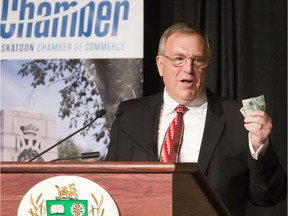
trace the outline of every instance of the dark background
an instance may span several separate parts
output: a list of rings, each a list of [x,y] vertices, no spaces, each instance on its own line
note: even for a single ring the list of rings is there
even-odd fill
[[[208,76],[208,87],[215,92],[225,97],[240,100],[264,94],[268,114],[273,118],[273,129],[271,137],[274,148],[278,154],[282,165],[287,171],[287,2],[283,0],[189,0],[144,0],[144,76],[143,91],[144,97],[157,92],[163,88],[162,80],[158,74],[155,60],[157,53],[160,36],[167,27],[176,22],[188,22],[198,25],[207,33],[212,51],[211,61],[207,72]],[[249,206],[247,215],[276,216],[282,216],[287,215],[287,199],[273,208],[257,208]]]

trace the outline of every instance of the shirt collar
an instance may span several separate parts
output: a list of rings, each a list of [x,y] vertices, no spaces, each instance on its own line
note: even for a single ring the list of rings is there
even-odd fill
[[[166,88],[164,89],[163,100],[163,107],[162,111],[164,116],[168,115],[174,112],[174,109],[180,104],[177,102],[168,95]],[[207,103],[207,94],[205,88],[203,92],[199,97],[198,97],[192,101],[187,105],[186,106],[189,110],[203,106],[203,104]]]

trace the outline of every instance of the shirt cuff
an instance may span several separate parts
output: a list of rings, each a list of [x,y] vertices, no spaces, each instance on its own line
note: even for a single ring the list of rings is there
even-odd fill
[[[258,160],[260,156],[264,155],[266,151],[269,144],[269,139],[267,138],[266,140],[259,148],[255,153],[255,151],[252,144],[250,137],[250,133],[248,134],[249,146],[252,157],[256,160]]]

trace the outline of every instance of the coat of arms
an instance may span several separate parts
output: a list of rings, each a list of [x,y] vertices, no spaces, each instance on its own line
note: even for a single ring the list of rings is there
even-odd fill
[[[29,196],[29,205],[26,203],[24,203],[25,197],[20,204],[18,211],[18,216],[25,216],[23,215],[32,216],[79,216],[119,216],[117,207],[110,196],[102,187],[100,191],[97,184],[86,179],[85,180],[89,181],[89,185],[88,183],[82,180],[85,178],[74,176],[57,176],[43,181],[50,181],[51,188],[47,188],[46,184],[42,186],[43,190],[39,194],[39,186],[35,186],[24,196]],[[113,207],[107,207],[107,204],[112,201]],[[57,183],[52,185],[53,179],[57,179]],[[93,191],[91,183],[97,185]],[[45,194],[45,188],[48,191]],[[86,196],[82,196],[85,192]],[[111,209],[113,213],[111,215]],[[47,198],[43,197],[46,195]]]

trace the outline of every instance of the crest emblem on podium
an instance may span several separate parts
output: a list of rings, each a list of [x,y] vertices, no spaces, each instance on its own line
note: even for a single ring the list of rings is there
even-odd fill
[[[118,209],[113,199],[104,188],[89,180],[78,176],[57,176],[45,180],[37,184],[29,190],[23,198],[18,209],[18,216],[59,216],[57,215],[68,216],[119,216]]]
[[[87,212],[88,212],[87,200],[78,200],[77,188],[76,187],[74,183],[70,183],[72,184],[68,184],[68,186],[63,186],[61,187],[57,185],[54,186],[58,189],[58,194],[55,198],[57,199],[53,200],[46,200],[47,214],[47,216],[59,215],[60,214],[65,215],[68,213],[69,215],[82,216],[88,216]],[[33,214],[32,209],[30,209],[30,214],[32,215]],[[101,210],[101,205],[99,208],[99,213]],[[104,209],[102,209],[102,212],[104,212]]]

